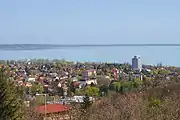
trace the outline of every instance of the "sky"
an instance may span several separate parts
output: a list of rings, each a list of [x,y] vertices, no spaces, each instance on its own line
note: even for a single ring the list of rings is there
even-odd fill
[[[179,39],[180,39],[180,0],[106,0],[36,0],[0,0],[0,44],[72,44],[108,44],[148,43],[174,43],[172,44],[180,43]],[[180,48],[152,48],[154,49],[146,48],[119,48],[117,51],[119,52],[119,56],[130,59],[134,54],[138,54],[147,59],[151,59],[148,63],[154,63],[157,61],[165,61],[166,64],[173,64],[180,65],[178,54],[180,54]],[[9,55],[9,52],[4,52],[0,51],[1,54],[0,59],[28,57],[34,57],[36,53],[36,57],[43,54],[45,55],[41,57],[52,57],[52,53],[56,52],[55,57],[62,52],[58,51],[48,51],[37,54],[38,52],[19,53]],[[118,57],[112,57],[118,55],[116,54],[110,55],[114,49],[107,49],[92,51],[94,50],[78,50],[82,53],[75,59],[80,59],[84,57],[88,59],[97,59],[96,57],[92,58],[86,55],[84,56],[87,52],[94,54],[101,59],[106,59],[100,56],[107,56],[112,59],[121,59]],[[71,57],[71,59],[75,57],[74,52]],[[73,52],[70,49],[68,53]],[[66,57],[66,53],[65,55],[62,57]]]

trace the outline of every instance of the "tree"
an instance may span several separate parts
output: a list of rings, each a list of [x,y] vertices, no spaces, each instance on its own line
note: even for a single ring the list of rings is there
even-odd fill
[[[134,81],[134,86],[135,88],[139,88],[143,83],[143,81],[138,78],[137,77]]]
[[[36,93],[43,93],[43,88],[42,84],[38,83],[34,83],[36,84],[32,84],[31,91],[31,92],[34,96]]]
[[[59,96],[63,96],[64,95],[64,91],[62,87],[57,87],[58,94]]]
[[[91,104],[91,102],[88,95],[86,94],[83,100],[83,109],[87,109]]]
[[[120,92],[121,92],[121,86],[122,88],[121,82],[114,82],[110,84],[109,89],[113,91]]]
[[[116,91],[116,82],[112,82],[109,86],[109,89],[113,91]]]
[[[124,92],[127,92],[132,91],[133,87],[133,82],[131,81],[124,81],[121,83],[122,87],[123,88],[119,88],[122,89],[119,91]],[[123,90],[124,91],[122,91],[122,90]]]
[[[25,118],[23,110],[24,107],[22,103],[23,103],[23,92],[21,88],[19,86],[18,89],[15,85],[14,81],[8,78],[8,76],[4,74],[4,73],[1,69],[0,72],[0,119],[3,120],[21,120],[25,119]]]
[[[150,77],[144,77],[143,82],[144,86],[147,88],[153,85],[153,79],[152,81]]]
[[[120,92],[121,90],[121,84],[122,83],[118,82],[116,84],[116,92]]]
[[[36,96],[36,98],[34,102],[33,100],[32,106],[35,106],[44,105],[44,96]]]
[[[100,90],[100,96],[107,95],[108,93],[108,86],[107,85],[104,85],[100,86],[99,92]]]
[[[75,95],[84,95],[84,91],[81,89],[76,89],[75,91]]]
[[[92,96],[99,96],[99,88],[95,87],[91,87],[90,86],[86,87],[85,93],[87,94],[85,95]]]
[[[75,89],[76,90],[74,85],[72,81],[69,87],[70,92],[75,93]]]

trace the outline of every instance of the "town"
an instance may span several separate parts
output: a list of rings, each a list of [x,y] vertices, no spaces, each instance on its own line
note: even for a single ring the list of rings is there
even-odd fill
[[[126,62],[121,64],[119,63],[94,63],[86,62],[82,63],[63,60],[48,60],[44,59],[24,60],[12,60],[8,61],[2,60],[0,62],[0,67],[3,71],[8,72],[11,79],[15,82],[17,86],[23,86],[25,93],[25,103],[27,107],[34,107],[35,111],[50,120],[53,116],[59,119],[63,117],[65,119],[70,119],[66,112],[75,104],[83,104],[86,98],[93,103],[98,102],[102,98],[112,92],[122,93],[138,91],[158,86],[160,84],[167,84],[171,82],[177,82],[180,78],[180,68],[172,66],[163,66],[161,63],[157,65],[146,65],[142,64],[140,56],[133,56],[131,64]]]

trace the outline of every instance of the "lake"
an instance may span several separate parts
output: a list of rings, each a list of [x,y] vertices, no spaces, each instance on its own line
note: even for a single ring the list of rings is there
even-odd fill
[[[92,48],[94,47],[84,48],[61,48],[45,50],[38,49],[10,50],[8,51],[0,49],[0,59],[2,60],[13,59],[17,60],[18,59],[31,59],[35,58],[56,59],[63,59],[75,61],[81,61],[102,62],[117,62],[121,63],[126,62],[130,62],[131,64],[131,60],[134,55],[140,55],[143,64],[154,64],[154,65],[160,62],[164,65],[169,65],[180,66],[180,46],[172,47],[174,46],[168,47],[157,47],[159,46],[153,47],[137,47],[139,46],[133,47],[129,47],[125,46],[127,47],[100,47]]]

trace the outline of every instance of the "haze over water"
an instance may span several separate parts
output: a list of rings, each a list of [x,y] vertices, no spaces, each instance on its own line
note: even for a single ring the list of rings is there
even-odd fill
[[[16,59],[14,60],[23,59],[32,59],[36,58],[36,59],[40,58],[49,59],[63,59],[75,61],[80,61],[101,62],[115,62],[122,63],[127,62],[131,63],[131,60],[134,55],[140,55],[143,64],[151,64],[155,65],[160,62],[164,65],[169,65],[180,66],[180,47],[104,47],[102,48],[64,48],[60,49],[44,50],[23,50],[19,51],[19,50],[4,51],[0,51],[0,59]]]

